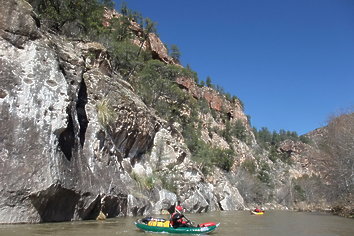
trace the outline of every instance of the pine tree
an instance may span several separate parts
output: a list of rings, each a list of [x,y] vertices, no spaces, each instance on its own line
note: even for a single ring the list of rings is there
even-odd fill
[[[206,81],[206,86],[208,87],[212,87],[211,78],[210,76],[207,76]]]
[[[180,62],[180,58],[181,54],[179,49],[177,45],[173,44],[172,44],[170,48],[170,56],[178,63]]]

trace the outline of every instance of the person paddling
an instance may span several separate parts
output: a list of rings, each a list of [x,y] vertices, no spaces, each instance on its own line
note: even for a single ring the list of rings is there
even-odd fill
[[[182,214],[183,210],[183,208],[180,204],[180,202],[179,201],[176,207],[175,206],[175,211],[171,216],[170,221],[171,225],[175,228],[180,227],[189,227],[190,225],[188,223],[189,220]],[[185,221],[186,220],[188,221]]]
[[[256,207],[254,211],[254,212],[261,213],[259,212],[264,212],[264,210],[265,209],[261,208]]]

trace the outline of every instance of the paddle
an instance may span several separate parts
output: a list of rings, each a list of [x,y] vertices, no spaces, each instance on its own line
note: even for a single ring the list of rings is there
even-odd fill
[[[193,226],[193,222],[191,221],[183,214],[177,209],[175,209],[176,211],[182,215],[183,215],[183,216],[187,221],[189,223]]]

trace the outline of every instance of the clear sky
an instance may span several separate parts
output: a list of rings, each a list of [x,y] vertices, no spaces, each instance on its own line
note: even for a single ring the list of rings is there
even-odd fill
[[[340,111],[354,107],[354,0],[209,0],[125,0],[129,8],[142,13],[144,17],[148,17],[157,23],[157,30],[162,41],[168,45],[176,44],[181,52],[181,61],[183,65],[189,64],[198,74],[201,81],[210,76],[213,84],[220,85],[227,92],[238,97],[244,102],[246,114],[250,115],[252,125],[258,128],[265,127],[274,130],[285,129],[303,134],[326,124],[329,116]],[[121,1],[116,0],[116,7],[120,6]]]

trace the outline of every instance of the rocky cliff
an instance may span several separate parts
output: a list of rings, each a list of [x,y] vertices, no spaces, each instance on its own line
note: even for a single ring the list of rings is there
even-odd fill
[[[100,44],[80,42],[71,42],[61,37],[50,35],[39,30],[29,4],[24,1],[6,1],[1,10],[1,51],[0,55],[1,73],[1,161],[1,194],[0,221],[4,223],[62,221],[77,219],[94,219],[101,210],[109,217],[113,216],[142,213],[151,206],[146,199],[136,200],[129,192],[127,184],[131,179],[122,166],[123,159],[139,159],[153,141],[155,134],[161,127],[161,123],[146,107],[132,91],[129,85],[117,78],[113,78],[105,50]],[[112,130],[104,130],[99,124],[100,114],[97,110],[98,103],[102,106],[110,106],[115,113]]]
[[[81,219],[95,219],[101,210],[108,217],[143,214],[169,208],[176,200],[176,195],[162,189],[147,193],[141,190],[136,180],[131,177],[133,172],[143,175],[154,169],[155,148],[164,151],[167,157],[159,168],[163,169],[170,163],[178,163],[180,170],[174,172],[183,180],[193,178],[186,186],[180,185],[188,191],[195,188],[184,201],[197,211],[209,208],[217,209],[217,202],[207,183],[201,182],[202,176],[189,160],[189,154],[178,131],[171,129],[149,109],[133,91],[130,85],[112,72],[106,51],[100,44],[88,42],[72,41],[40,30],[30,5],[24,1],[4,1],[1,13],[1,51],[0,55],[1,73],[1,155],[1,167],[0,222],[5,223],[62,221]],[[147,149],[152,149],[151,156],[147,155]],[[199,188],[207,189],[206,193],[200,192]],[[150,159],[151,164],[143,164]]]
[[[276,152],[285,155],[292,160],[293,165],[277,160],[269,160],[269,151],[259,147],[239,101],[230,101],[213,89],[197,86],[191,78],[179,77],[176,82],[184,92],[199,100],[206,100],[210,109],[216,114],[207,113],[199,114],[201,139],[210,146],[234,150],[232,168],[228,171],[216,167],[209,174],[202,171],[201,164],[195,161],[186,143],[181,125],[177,122],[171,123],[161,118],[154,109],[146,105],[129,82],[112,70],[110,56],[106,48],[97,42],[69,39],[42,29],[39,21],[33,12],[30,4],[23,0],[2,0],[0,12],[0,152],[0,223],[28,223],[96,219],[101,212],[107,217],[131,215],[156,214],[171,209],[178,199],[189,212],[200,212],[222,210],[242,210],[260,203],[270,208],[292,208],[296,206],[296,199],[305,200],[298,196],[302,191],[294,191],[294,180],[317,175],[319,171],[308,158],[314,147],[300,142],[285,141]],[[145,50],[150,51],[154,58],[169,64],[176,64],[167,54],[163,45],[156,35],[151,35]],[[225,130],[228,123],[235,124],[238,120],[242,122],[248,140],[234,138],[228,141],[216,130]]]

